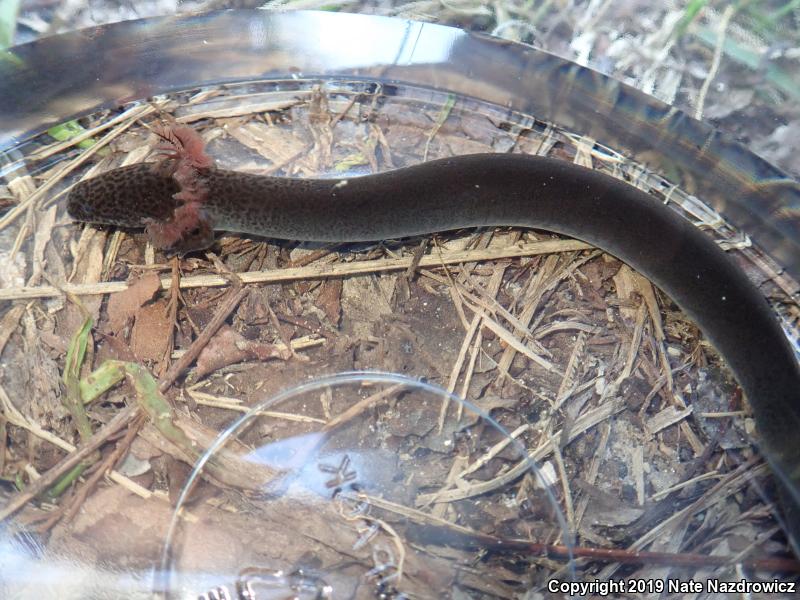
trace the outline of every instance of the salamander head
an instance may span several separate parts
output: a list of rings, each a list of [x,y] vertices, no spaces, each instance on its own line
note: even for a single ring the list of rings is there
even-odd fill
[[[177,202],[172,196],[178,192],[178,184],[170,177],[160,173],[150,163],[141,163],[113,170],[76,184],[69,193],[67,201],[67,209],[70,216],[79,221],[128,227],[143,227],[150,220],[165,220],[174,212]]]

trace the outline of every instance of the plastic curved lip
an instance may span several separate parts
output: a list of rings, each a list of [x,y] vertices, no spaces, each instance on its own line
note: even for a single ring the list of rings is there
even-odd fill
[[[784,173],[702,122],[597,72],[527,46],[438,25],[363,15],[322,12],[233,11],[123,22],[50,37],[11,49],[0,63],[0,151],[60,121],[89,111],[172,91],[216,83],[301,76],[352,77],[409,84],[454,92],[527,113],[603,142],[657,172],[676,173],[675,185],[692,183],[694,192],[734,225],[749,235],[796,279],[800,279],[800,185]]]

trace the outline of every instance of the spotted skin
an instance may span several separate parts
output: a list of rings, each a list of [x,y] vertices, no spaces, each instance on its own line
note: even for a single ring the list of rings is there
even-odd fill
[[[339,242],[389,239],[465,227],[499,225],[542,228],[587,241],[630,264],[660,287],[697,323],[728,363],[748,397],[761,437],[760,445],[783,486],[787,512],[800,511],[800,370],[792,349],[764,297],[732,260],[706,235],[650,195],[610,176],[560,160],[511,154],[478,154],[438,160],[379,174],[345,179],[295,179],[254,175],[212,168],[201,173],[205,194],[201,211],[202,227],[283,239]],[[75,187],[69,197],[69,212],[75,219],[136,227],[175,211],[174,188],[168,175],[159,175],[159,167],[145,164],[108,172]],[[211,241],[201,236],[178,251]],[[800,518],[789,517],[796,537],[800,531]]]
[[[171,216],[178,203],[172,198],[179,190],[177,183],[160,167],[160,163],[140,163],[111,170],[100,176],[79,182],[71,191],[68,198],[68,212],[76,220],[92,223],[134,228],[144,227],[147,219],[163,221]]]

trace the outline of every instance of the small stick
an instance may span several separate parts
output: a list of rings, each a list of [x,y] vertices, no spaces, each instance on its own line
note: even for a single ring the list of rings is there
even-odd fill
[[[722,556],[691,553],[677,553],[657,552],[626,549],[599,548],[574,546],[570,549],[567,545],[541,543],[523,539],[499,537],[470,529],[408,507],[400,507],[384,499],[361,493],[354,497],[386,511],[401,514],[413,522],[421,523],[441,530],[445,540],[451,537],[461,543],[470,542],[477,548],[498,552],[526,552],[538,556],[554,559],[586,558],[599,561],[626,564],[645,564],[700,568],[705,567],[722,567],[734,565],[741,565],[751,570],[779,573],[800,573],[800,561],[790,558],[739,559],[733,556]]]
[[[167,346],[158,367],[158,374],[163,376],[168,370],[168,362],[174,348],[175,334],[178,329],[177,315],[179,303],[181,298],[180,289],[180,262],[178,256],[172,258],[171,263],[171,277],[170,296],[168,306],[168,318],[170,325],[170,332]]]
[[[390,397],[408,385],[403,383],[401,384],[396,384],[359,401],[352,405],[343,412],[328,422],[322,429],[323,432],[328,432],[338,427],[343,423],[348,421],[367,410],[370,407]]]
[[[162,380],[159,386],[159,391],[164,392],[169,388],[182,373],[198,356],[225,321],[249,292],[248,288],[241,288],[238,290],[232,289],[230,295],[224,302],[207,326],[189,348],[172,366]]]
[[[290,337],[286,335],[286,333],[280,324],[279,319],[267,300],[264,301],[269,314],[270,322],[278,334],[281,340],[288,349],[288,355],[292,358],[300,358],[292,346]]]
[[[413,262],[411,257],[398,258],[318,265],[313,264],[298,268],[289,268],[266,271],[251,271],[238,274],[244,284],[259,283],[281,283],[309,279],[319,279],[404,270]],[[427,255],[420,260],[419,267],[438,267],[451,264],[575,251],[593,249],[589,244],[575,240],[546,240],[505,248],[446,252],[439,256]],[[17,287],[0,289],[0,301],[10,300],[58,297],[68,292],[78,295],[95,295],[121,292],[129,287],[127,282],[114,281],[86,284],[75,284],[65,283],[58,287],[53,286]],[[222,287],[230,284],[230,280],[220,275],[205,274],[201,275],[182,277],[180,285],[182,289],[202,287]],[[161,283],[162,289],[170,289],[171,278],[162,276]],[[581,260],[577,266],[587,261]]]
[[[411,262],[403,275],[406,280],[410,282],[413,278],[419,268],[420,263],[429,244],[431,238],[425,238],[413,251]]]
[[[718,35],[712,62],[707,76],[703,83],[698,95],[696,102],[694,117],[699,120],[702,118],[704,104],[706,96],[711,84],[716,76],[720,63],[723,51],[725,39],[729,23],[731,19],[737,11],[736,5],[732,4],[726,7],[718,26]]]
[[[82,504],[101,478],[112,469],[128,449],[145,421],[145,415],[139,414],[130,425],[124,438],[116,444],[114,448],[87,480],[85,484],[77,491],[73,499],[51,515],[38,529],[39,533],[46,533],[63,518],[65,522],[71,520]]]
[[[124,438],[117,443],[114,449],[103,462],[99,469],[95,471],[82,489],[78,491],[77,497],[70,507],[66,510],[65,519],[68,521],[73,518],[82,503],[100,479],[117,466],[130,448],[139,431],[146,421],[146,416],[140,413],[130,424]]]
[[[291,324],[306,330],[313,334],[317,334],[322,336],[331,341],[336,339],[336,335],[328,330],[321,324],[315,324],[310,320],[303,317],[299,317],[282,313],[277,315],[278,320]]]
[[[108,439],[128,424],[139,412],[139,404],[131,404],[122,410],[111,420],[81,446],[48,471],[38,479],[30,483],[26,489],[13,496],[7,505],[0,510],[0,522],[15,513],[31,500],[50,487],[64,474],[76,466],[95,451]]]
[[[303,267],[331,254],[336,245],[334,243],[323,248],[315,250],[305,255],[298,258],[298,259],[289,261],[286,265],[287,268],[296,268]]]

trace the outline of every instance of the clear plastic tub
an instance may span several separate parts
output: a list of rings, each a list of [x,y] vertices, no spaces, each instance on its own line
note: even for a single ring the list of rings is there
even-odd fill
[[[491,269],[477,268],[457,282],[497,313],[474,327],[449,303],[447,266],[477,241],[464,233],[446,236],[421,264],[432,275],[398,305],[411,326],[363,329],[392,276],[374,274],[351,308],[345,330],[369,342],[351,357],[329,336],[330,353],[280,367],[256,365],[213,379],[211,394],[222,398],[227,385],[244,396],[246,406],[204,407],[206,390],[188,386],[173,401],[223,437],[205,448],[188,481],[168,484],[177,516],[165,495],[144,501],[108,486],[46,544],[8,529],[0,558],[0,588],[10,597],[108,598],[147,597],[154,592],[188,598],[341,597],[526,597],[547,591],[550,581],[641,581],[736,576],[735,566],[716,569],[710,554],[779,561],[743,567],[750,576],[785,578],[786,548],[762,498],[772,498],[768,474],[748,437],[753,431],[730,376],[693,329],[659,296],[666,336],[659,341],[649,304],[638,300],[635,279],[611,260],[571,245],[574,264],[532,258],[543,236],[501,231],[485,237]],[[64,214],[60,194],[94,163],[113,169],[127,152],[145,160],[150,139],[138,120],[152,124],[159,110],[205,131],[210,151],[222,166],[257,171],[288,164],[309,153],[319,114],[335,115],[330,158],[298,169],[299,174],[353,176],[404,165],[453,154],[512,151],[551,156],[586,164],[645,190],[712,236],[761,288],[797,349],[800,191],[798,183],[707,126],[601,75],[534,49],[435,25],[347,14],[228,11],[209,15],[127,22],[50,38],[12,50],[13,59],[0,63],[0,173],[16,187],[32,176],[34,188],[2,216],[0,247],[7,265],[0,302],[42,315],[66,315],[63,291],[79,294],[99,318],[97,330],[111,335],[99,294],[122,292],[126,276],[147,259],[142,238],[83,240]],[[103,266],[103,282],[63,281],[63,269],[32,280],[46,250],[45,235],[27,240],[29,210],[57,206],[51,241],[78,257],[66,266],[81,274],[81,243],[101,253],[122,247],[125,259]],[[532,356],[544,347],[575,380],[550,377],[532,362],[509,361],[512,385],[483,374],[508,351],[510,330]],[[48,126],[81,116],[105,149],[86,161],[73,145],[57,146],[44,133]],[[18,409],[31,388],[24,347],[13,338],[3,357],[2,382]],[[346,261],[410,259],[419,241],[342,249]],[[228,285],[217,276],[186,274],[184,291],[193,303],[215,302],[208,286]],[[387,393],[339,427],[323,433],[348,398],[360,398]],[[244,282],[263,286],[308,276],[248,269]],[[536,329],[523,334],[516,323],[538,293],[554,300],[530,319]],[[482,373],[452,382],[473,404],[443,391],[454,363]],[[502,311],[472,286],[487,287],[499,272]],[[208,470],[232,446],[240,447],[226,467],[233,483]],[[384,153],[377,164],[351,157],[370,154],[364,140],[376,140]],[[415,377],[382,374],[334,375],[341,370],[386,368]],[[277,417],[255,413],[290,405],[293,420]],[[620,564],[644,548],[654,553],[645,563]],[[565,283],[537,289],[536,271]],[[451,407],[440,423],[434,409],[447,399]],[[324,264],[314,278],[344,273]],[[249,410],[237,420],[215,411]],[[420,377],[436,378],[439,388],[417,381]],[[52,361],[57,381],[64,357]],[[292,261],[321,250],[304,248]],[[57,328],[64,341],[75,328]]]

